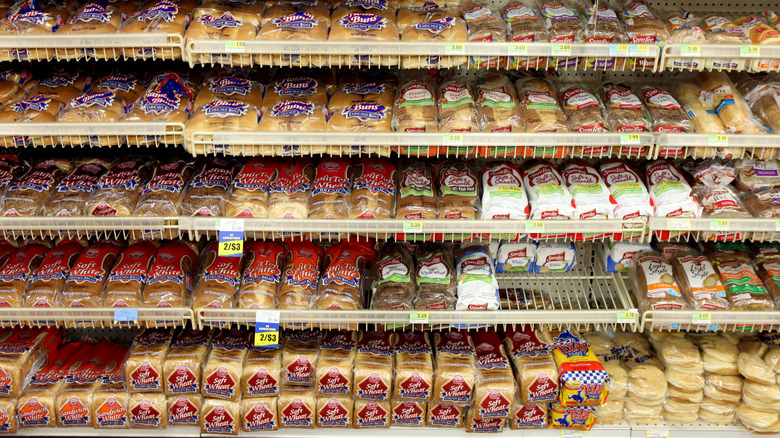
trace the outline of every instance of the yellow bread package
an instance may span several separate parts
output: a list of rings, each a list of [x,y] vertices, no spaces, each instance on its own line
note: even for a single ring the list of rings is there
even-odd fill
[[[558,402],[552,402],[549,407],[550,417],[550,427],[555,428],[560,428],[584,430],[590,430],[596,421],[595,408],[588,406],[562,407]]]
[[[558,400],[561,407],[566,408],[574,406],[598,406],[605,402],[608,392],[604,385],[609,376],[588,344],[578,333],[568,330],[559,331],[554,329],[548,335],[552,337],[553,356],[559,371],[559,395]]]

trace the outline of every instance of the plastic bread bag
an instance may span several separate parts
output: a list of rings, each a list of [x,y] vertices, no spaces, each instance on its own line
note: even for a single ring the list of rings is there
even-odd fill
[[[265,2],[265,10],[262,14],[260,24],[263,28],[270,22],[274,22],[281,17],[295,14],[299,12],[306,12],[312,14],[316,20],[322,20],[326,27],[326,33],[331,22],[328,4],[322,1],[308,1],[304,2],[283,0],[281,1]],[[304,29],[308,28],[308,24],[301,27]]]
[[[225,205],[225,216],[232,217],[254,217],[263,218],[268,217],[269,199],[269,194],[272,183],[277,173],[277,161],[271,158],[263,157],[254,157],[247,162],[235,176],[231,184],[232,186]]]
[[[518,100],[515,89],[511,81],[507,76],[493,72],[485,75],[480,79],[476,88],[476,105],[479,118],[480,131],[485,132],[523,132],[524,124],[518,104]]]
[[[506,25],[495,13],[492,9],[472,0],[468,0],[460,5],[461,12],[465,20],[468,24],[468,41],[506,41]]]
[[[284,248],[279,242],[253,241],[247,243],[246,258],[241,279],[241,284],[236,296],[236,306],[240,308],[271,309],[276,307],[276,298],[281,280],[284,267]]]
[[[670,36],[666,28],[661,20],[656,13],[652,10],[645,0],[626,0],[618,2],[618,10],[626,28],[630,43],[639,44],[665,44],[670,40]]]
[[[271,108],[285,100],[306,101],[310,102],[317,107],[325,107],[328,103],[328,92],[324,83],[318,78],[311,75],[296,75],[291,73],[290,75],[286,75],[268,84],[265,88],[262,104],[262,109],[265,113]]]
[[[456,280],[454,255],[451,249],[440,243],[426,243],[419,246],[416,252],[416,261],[417,297],[414,303],[415,309],[424,310],[450,309],[454,308],[457,284]]]
[[[585,39],[585,34],[582,22],[576,8],[567,0],[544,0],[541,5],[541,15],[543,18],[550,42],[557,43],[569,43],[580,42]]]
[[[101,307],[141,307],[143,303],[143,289],[157,250],[155,242],[148,240],[141,240],[125,248],[118,256],[114,266],[109,274],[101,303]]]
[[[531,161],[524,164],[522,173],[524,185],[529,196],[530,212],[529,218],[534,220],[547,219],[569,219],[574,213],[572,196],[566,186],[563,178],[551,163],[546,161]]]
[[[539,7],[535,0],[512,0],[506,4],[503,13],[503,17],[509,26],[509,32],[508,36],[510,41],[519,42],[547,42],[548,38],[544,21],[540,18]]]
[[[730,79],[723,72],[701,72],[698,77],[703,89],[698,97],[706,107],[713,107],[728,131],[737,133],[754,134],[765,133],[769,130],[757,122]]]
[[[705,106],[705,103],[699,100],[699,87],[693,81],[683,81],[675,84],[673,88],[674,94],[691,120],[695,128],[696,132],[711,133],[722,133],[726,131],[726,128],[721,120],[717,115],[714,108]]]
[[[680,10],[663,16],[663,21],[670,34],[669,43],[706,43],[705,31],[699,26],[699,19],[691,13]]]
[[[686,309],[688,305],[682,295],[679,284],[675,278],[672,264],[662,253],[654,251],[637,253],[631,277],[634,282],[634,292],[642,308],[655,310],[678,309]]]
[[[186,39],[227,40],[251,40],[255,38],[259,24],[258,17],[262,14],[242,12],[227,5],[220,5],[215,2],[210,2],[202,5],[194,10],[192,14],[192,20],[186,34]],[[221,54],[217,55],[207,55],[202,57],[205,61],[214,62],[238,63],[242,65],[248,65],[251,61],[251,55]]]
[[[606,83],[602,85],[601,90],[602,98],[606,107],[611,130],[617,132],[650,132],[652,128],[650,119],[644,106],[640,100],[627,85],[621,84]]]
[[[116,33],[119,29],[122,23],[126,18],[125,12],[108,2],[98,1],[93,1],[82,4],[80,8],[72,15],[67,20],[64,24],[57,29],[57,33],[61,35],[95,33]],[[94,56],[98,59],[106,57],[106,53],[102,52],[98,49],[57,49],[56,52],[59,59],[80,59],[86,56]]]
[[[762,218],[771,218],[780,217],[780,189],[772,188],[774,189],[769,189],[757,190],[749,193],[743,200],[745,206],[747,210],[753,217]]]
[[[329,157],[322,160],[317,166],[312,186],[311,197],[309,203],[309,217],[321,219],[349,218],[349,204],[352,174],[352,165],[349,159]]]
[[[641,251],[648,251],[653,250],[649,244],[641,244],[617,242],[605,242],[603,249],[604,259],[607,272],[628,272],[634,265],[635,255]]]
[[[398,86],[394,104],[392,126],[395,131],[404,132],[438,132],[438,116],[436,103],[435,85],[429,78],[407,80]]]
[[[617,204],[614,217],[619,219],[626,220],[649,216],[653,214],[653,207],[650,201],[650,196],[644,184],[639,176],[634,169],[624,162],[618,159],[610,159],[602,163],[599,168],[599,172],[603,180]]]
[[[82,216],[86,214],[85,207],[86,203],[92,194],[96,192],[100,180],[113,164],[109,161],[101,159],[87,159],[79,161],[76,168],[72,173],[61,180],[44,206],[43,214],[47,216]]]
[[[749,257],[739,253],[731,253],[717,250],[710,255],[712,263],[725,287],[732,310],[773,310],[775,306],[771,296],[758,275],[757,275]]]
[[[460,252],[456,266],[456,274],[458,278],[456,310],[497,310],[499,306],[498,284],[495,274],[494,262],[492,258],[484,247],[472,246]]]
[[[140,156],[130,156],[116,162],[98,181],[94,192],[88,200],[85,207],[85,215],[98,216],[127,216],[131,215],[140,197],[140,189],[151,177],[153,167],[155,163],[150,157]]]
[[[655,211],[655,216],[663,216],[699,217],[701,213],[701,206],[692,196],[692,189],[682,174],[674,165],[665,160],[657,160],[652,162],[648,162],[645,167],[645,179]]]
[[[566,86],[559,90],[560,99],[569,129],[574,132],[608,132],[608,128],[603,116],[603,104],[597,96],[584,89],[577,86]]]
[[[114,242],[106,241],[99,241],[86,248],[79,256],[69,274],[61,298],[60,307],[99,307],[102,298],[104,286],[116,259],[122,248]]]
[[[124,116],[127,103],[110,91],[85,93],[70,100],[64,109],[62,109],[57,119],[58,122],[87,122],[91,123],[118,122]],[[124,142],[124,138],[120,136],[73,136],[68,135],[60,137],[60,141],[65,144],[89,144],[95,146],[114,146]]]
[[[194,283],[194,277],[198,268],[198,261],[197,254],[189,244],[184,241],[170,241],[159,249],[156,254],[152,265],[149,271],[143,293],[143,302],[146,307],[186,307],[189,303],[189,295]]]
[[[436,201],[436,192],[434,186],[434,179],[430,169],[422,160],[405,159],[399,162],[398,170],[396,174],[398,178],[397,189],[396,210],[395,217],[401,219],[436,219],[438,215]]]
[[[57,185],[73,168],[73,163],[65,159],[54,158],[40,160],[34,163],[32,168],[23,175],[12,182],[6,191],[2,202],[3,206],[2,211],[2,216],[21,216],[40,215],[44,204]]]
[[[28,288],[28,284],[35,272],[44,260],[47,250],[46,246],[35,242],[30,242],[12,252],[9,258],[0,269],[0,304],[5,307],[19,307],[23,304],[24,293]]]
[[[416,17],[416,21],[410,23],[406,29],[402,31],[401,41],[427,41],[450,42],[460,42],[467,41],[469,33],[466,21],[459,16],[447,13],[434,13]],[[403,56],[402,61],[402,66],[407,69],[427,67],[431,68],[436,67],[440,68],[455,67],[466,64],[467,60],[466,56],[449,56],[445,57],[435,56]]]
[[[229,100],[242,102],[250,105],[256,108],[262,108],[263,100],[263,88],[261,84],[248,78],[241,70],[233,69],[231,70],[218,70],[209,75],[204,79],[202,90],[198,93],[193,105],[196,110],[214,100]]]
[[[93,82],[89,89],[90,92],[102,92],[104,91],[113,93],[127,103],[134,102],[143,90],[143,83],[136,74],[117,70],[111,73],[103,75]]]
[[[391,160],[384,158],[361,158],[354,166],[354,178],[349,203],[349,217],[361,219],[393,219],[394,211],[396,168]]]
[[[540,78],[526,78],[517,80],[516,86],[521,112],[526,125],[527,132],[568,132],[564,114],[562,110],[555,90],[548,80]]]
[[[765,160],[767,161],[748,159],[740,159],[735,162],[736,180],[733,185],[741,192],[766,189],[780,186],[780,163],[776,160]]]
[[[607,219],[614,218],[615,210],[618,205],[598,171],[591,165],[583,161],[570,161],[563,169],[561,175],[573,199],[574,209],[572,219]]]
[[[84,249],[84,245],[79,240],[65,239],[47,252],[39,267],[34,271],[24,297],[24,306],[29,307],[56,307],[61,299],[61,294],[64,289],[67,277],[80,254]]]
[[[224,216],[225,204],[233,179],[241,167],[237,160],[216,157],[208,161],[204,166],[189,182],[180,206],[181,214],[187,216]]]
[[[192,163],[184,160],[179,160],[170,162],[158,164],[151,178],[141,189],[141,196],[132,215],[157,216],[176,216],[179,212],[179,206],[185,185],[189,180],[193,172]]]
[[[156,32],[179,35],[184,38],[185,32],[190,22],[190,13],[198,3],[192,2],[176,2],[169,0],[155,0],[144,3],[142,7],[128,13],[128,18],[123,22],[120,31],[127,33]],[[130,57],[144,59],[178,59],[182,57],[181,49],[174,48],[158,50],[151,47],[142,47],[133,49],[124,49],[124,55]]]
[[[288,243],[284,258],[285,262],[281,284],[277,296],[277,306],[281,309],[308,309],[314,304],[323,263],[323,252],[322,248],[308,241],[293,242]]]
[[[461,18],[460,10],[456,7],[451,7],[439,1],[427,1],[419,5],[409,6],[402,6],[398,10],[396,23],[399,31],[402,35],[412,24],[426,22],[448,18]]]
[[[440,120],[440,128],[441,132],[478,132],[479,128],[478,115],[476,110],[473,90],[470,84],[464,80],[453,79],[442,83],[439,87],[438,92],[438,109]]]
[[[0,154],[0,194],[5,194],[10,185],[30,168],[30,163],[25,159],[20,159],[16,154]]]
[[[283,100],[266,109],[258,126],[258,130],[263,131],[323,131],[327,129],[326,116],[328,108],[317,106],[309,100],[291,100]]]
[[[219,256],[218,251],[218,242],[211,242],[204,250],[201,256],[203,266],[198,283],[193,292],[193,310],[199,314],[203,308],[233,308],[235,300],[241,281],[241,276],[244,259],[243,254],[236,256]]]
[[[124,117],[123,121],[161,121],[185,124],[193,110],[193,100],[195,96],[195,89],[177,73],[171,73],[166,75],[157,83],[149,86],[145,92],[134,101]],[[127,141],[131,144],[137,144],[141,145],[155,141],[160,137],[153,136],[129,136]]]
[[[682,293],[693,309],[720,310],[727,310],[731,305],[726,298],[726,291],[719,277],[708,258],[701,254],[686,254],[682,253],[671,256],[671,261],[676,279],[677,279]]]
[[[284,40],[322,41],[327,39],[330,18],[327,7],[322,2],[281,2],[267,8],[261,20],[261,27],[257,34],[257,40],[273,40],[277,41]],[[307,62],[300,65],[308,65]],[[270,56],[269,60],[274,58]]]
[[[774,75],[769,75],[758,81],[754,79],[746,73],[736,73],[730,75],[740,93],[745,98],[746,102],[751,109],[754,115],[758,117],[761,123],[771,128],[773,132],[780,130],[780,96],[780,78]]]
[[[480,219],[527,219],[530,210],[520,171],[513,164],[506,162],[495,162],[487,165],[482,174],[482,180],[483,192]]]
[[[412,309],[415,297],[416,285],[414,259],[411,252],[401,243],[389,243],[382,246],[378,252],[375,267],[374,283],[371,304],[373,309],[402,310]]]
[[[475,219],[479,203],[480,185],[476,170],[472,163],[451,159],[438,164],[436,173],[440,195],[438,201],[438,219]]]
[[[639,88],[637,91],[642,97],[643,101],[646,106],[652,120],[652,132],[693,132],[694,126],[690,120],[686,112],[680,104],[667,90],[657,87],[648,85]]]
[[[749,44],[750,41],[740,27],[725,15],[718,13],[711,13],[701,17],[701,24],[705,32],[707,42],[723,44]]]
[[[185,126],[185,135],[190,137],[196,132],[235,131],[255,131],[259,129],[258,122],[260,115],[260,111],[255,107],[241,101],[216,99],[209,102],[201,106],[195,111],[190,119]]]
[[[392,131],[392,115],[395,91],[393,86],[387,82],[363,81],[355,81],[342,84],[331,97],[328,109],[331,113],[328,122],[329,129],[335,131],[363,132],[368,131]]]
[[[324,268],[319,287],[315,305],[319,310],[353,310],[363,308],[363,286],[365,279],[365,270],[369,263],[373,261],[376,254],[367,242],[348,242],[342,241],[330,247],[326,252],[323,264]]]
[[[623,25],[614,9],[599,2],[591,4],[590,0],[580,0],[580,5],[585,7],[584,14],[586,18],[585,31],[585,42],[598,44],[613,43],[628,43],[628,38]],[[598,57],[596,58],[582,58],[580,61],[580,66],[602,69],[623,69],[626,62],[625,58],[605,57],[607,58]]]
[[[347,7],[344,11],[348,13],[333,21],[330,29],[329,40],[334,41],[399,41],[400,37],[395,22],[395,10],[390,17],[387,12],[383,12],[371,9],[359,12],[348,12],[356,9]],[[398,65],[398,56],[379,56],[343,55],[339,57],[341,63],[352,66]]]
[[[4,19],[0,23],[0,34],[11,35],[51,34],[61,26],[70,14],[66,11],[56,8],[47,7],[37,1],[19,1],[12,4],[3,15]],[[41,59],[47,59],[54,55],[53,50],[31,50],[20,48],[8,50],[8,57],[4,54],[0,56],[0,60],[5,61],[17,60],[21,61]]]
[[[268,218],[309,218],[309,200],[314,174],[314,167],[310,158],[300,158],[294,160],[290,159],[279,162],[277,169],[277,176],[270,188]]]
[[[768,25],[762,17],[755,15],[750,15],[748,16],[744,16],[735,21],[735,22],[746,34],[752,43],[757,44],[780,44],[780,32],[779,32]]]

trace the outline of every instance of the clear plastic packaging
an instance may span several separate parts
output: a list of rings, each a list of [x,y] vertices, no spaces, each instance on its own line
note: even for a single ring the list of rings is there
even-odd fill
[[[124,12],[114,5],[108,2],[98,1],[93,1],[82,4],[74,14],[69,17],[65,23],[56,30],[58,35],[100,33],[116,33],[119,29],[126,16]],[[58,59],[81,59],[87,56],[94,56],[99,59],[104,58],[106,54],[102,51],[94,49],[56,49]]]
[[[118,122],[124,114],[127,103],[114,93],[106,91],[84,93],[71,99],[61,111],[57,119],[58,122],[87,122],[91,123]],[[124,141],[122,136],[68,136],[59,137],[62,144],[75,145],[81,145],[87,143],[93,146],[116,146]]]
[[[273,218],[309,218],[309,200],[314,174],[314,167],[310,158],[299,158],[294,160],[290,159],[281,161],[277,168],[277,176],[270,189],[268,217]]]
[[[387,12],[378,11],[371,9],[365,12],[365,8],[344,8],[345,15],[333,20],[329,35],[329,40],[336,41],[400,41],[399,34],[395,22],[395,7],[389,17]],[[341,55],[340,63],[352,66],[361,66],[398,65],[398,56],[383,56]],[[338,13],[334,10],[333,18]]]
[[[179,208],[185,185],[189,180],[194,170],[191,162],[182,159],[170,162],[158,164],[151,178],[143,187],[141,191],[141,196],[132,215],[155,216],[175,216],[179,214]]]
[[[549,38],[549,42],[560,43],[569,43],[580,42],[585,39],[585,35],[582,23],[578,12],[568,0],[545,0],[541,6],[541,12]]]
[[[335,131],[365,132],[370,131],[392,131],[394,88],[391,84],[382,82],[354,81],[356,82],[343,83],[331,97],[328,109],[331,113],[328,123],[329,129]]]
[[[280,2],[268,7],[261,20],[261,27],[256,35],[258,40],[280,41],[284,40],[297,41],[322,41],[327,40],[330,23],[330,15],[327,7],[324,2],[291,2]],[[255,55],[255,61],[263,65],[294,66],[322,65],[325,60],[320,56],[282,54],[284,55]]]
[[[328,126],[326,120],[327,108],[323,106],[317,106],[312,101],[300,99],[296,100],[288,99],[290,100],[283,100],[270,107],[265,109],[257,129],[261,131],[292,131],[296,132],[307,131],[326,131]]]
[[[748,254],[740,252],[731,252],[716,250],[710,256],[712,263],[725,286],[732,310],[759,310],[764,309],[773,310],[775,306],[769,293],[755,271]]]
[[[352,175],[352,165],[349,159],[330,157],[326,157],[317,166],[313,182],[309,207],[309,217],[321,219],[349,218],[349,205]]]
[[[676,309],[684,309],[688,307],[676,280],[671,262],[661,252],[651,251],[637,254],[631,276],[634,283],[634,290],[642,308],[655,310]]]
[[[43,261],[48,250],[45,245],[32,241],[27,243],[23,246],[13,251],[7,261],[0,269],[0,304],[4,307],[19,307],[23,304],[24,293],[28,288],[28,284],[32,277]]]
[[[752,114],[744,101],[737,91],[736,87],[723,72],[701,72],[698,77],[703,89],[699,95],[699,99],[704,103],[705,107],[712,107],[725,126],[728,131],[736,133],[753,134],[759,134],[768,132],[767,128],[759,124]]]
[[[190,23],[190,14],[197,3],[193,2],[165,0],[156,0],[144,3],[143,8],[139,7],[131,13],[121,26],[121,32],[130,33],[155,32],[178,35],[184,38],[185,32]],[[140,47],[142,48],[127,49],[123,50],[124,55],[132,58],[147,59],[180,59],[182,55],[180,48],[167,48],[159,49],[151,47]]]
[[[84,249],[84,245],[77,240],[65,239],[56,246],[48,251],[40,265],[33,274],[25,294],[24,307],[56,307],[61,299],[61,294],[65,287],[67,277],[80,254]]]
[[[122,248],[114,242],[108,241],[100,241],[91,245],[81,253],[70,271],[61,299],[60,306],[65,307],[99,307],[104,287],[114,263]]]
[[[123,119],[125,121],[153,121],[185,124],[193,110],[193,100],[195,96],[195,91],[191,84],[178,74],[171,73],[164,76],[158,81],[148,87],[146,91],[133,102]],[[143,145],[157,142],[161,138],[155,136],[132,136],[127,137],[130,145]]]
[[[24,216],[41,215],[43,206],[60,181],[72,170],[73,164],[70,160],[54,158],[40,160],[34,163],[33,167],[18,179],[14,180],[8,188],[2,201],[3,205],[2,216]]]
[[[250,40],[255,39],[259,25],[259,18],[262,14],[262,6],[243,5],[244,11],[239,7],[234,8],[227,4],[220,4],[216,2],[207,2],[194,10],[192,14],[192,21],[187,31],[186,39],[231,40]],[[241,54],[213,54],[206,60],[217,63],[222,62],[233,64],[248,65],[251,60],[251,55]],[[252,10],[246,11],[251,7],[257,8],[259,12]]]
[[[694,127],[687,114],[680,104],[667,90],[648,85],[639,88],[638,92],[642,97],[652,120],[652,131],[665,133],[668,132],[693,132]]]
[[[135,73],[116,70],[111,73],[103,75],[93,82],[89,89],[90,92],[110,92],[114,94],[128,105],[136,100],[143,90],[143,83]]]
[[[362,158],[355,164],[353,184],[349,202],[349,217],[361,219],[390,219],[394,217],[395,181],[396,167],[390,159],[382,158]]]
[[[757,44],[780,44],[780,32],[779,32],[766,24],[763,18],[756,15],[752,15],[750,16],[744,16],[734,22],[746,33],[746,34],[752,43]]]
[[[468,41],[484,42],[497,41],[501,42],[506,41],[507,35],[507,25],[503,20],[501,16],[483,2],[481,3],[471,0],[466,0],[460,6],[461,13],[467,25],[468,31]],[[506,63],[506,57],[474,56],[469,56],[469,68],[497,68],[504,67]]]
[[[626,163],[618,159],[610,159],[601,164],[599,172],[610,192],[617,203],[614,217],[623,220],[651,216],[653,213],[653,208],[650,201],[650,196],[644,184],[638,174]]]
[[[363,308],[363,286],[365,279],[365,269],[375,256],[375,252],[366,242],[351,242],[341,241],[327,249],[323,263],[324,267],[315,304],[316,308],[322,310],[354,310]]]
[[[617,204],[598,171],[585,161],[572,161],[565,166],[561,174],[567,188],[572,197],[574,206],[573,219],[608,219],[613,218]]]
[[[706,42],[706,37],[703,29],[699,26],[697,17],[690,12],[677,11],[664,16],[663,21],[670,34],[669,43],[680,44],[680,43],[691,44],[689,43],[700,44]]]
[[[503,16],[508,25],[508,41],[521,43],[548,42],[548,37],[544,21],[539,11],[539,4],[534,0],[512,0],[504,7]],[[522,57],[510,57],[508,59],[508,67],[521,69],[524,68],[536,68],[545,67],[547,64],[545,57],[530,58]]]
[[[414,20],[402,32],[401,41],[408,41],[464,42],[470,39],[469,27],[467,27],[467,21],[458,16],[445,12],[436,12],[412,18]],[[467,63],[466,56],[404,56],[401,61],[404,69],[425,68],[441,68],[456,67]]]
[[[680,171],[672,164],[665,160],[657,160],[652,162],[648,162],[645,167],[645,179],[655,211],[655,216],[666,217],[664,216],[699,217],[701,213],[701,207],[692,195],[692,189]]]
[[[473,89],[467,81],[463,80],[453,79],[442,83],[439,87],[438,94],[438,109],[440,120],[440,128],[441,132],[479,132],[478,116],[475,105]]]
[[[585,7],[585,15],[586,19],[585,30],[585,42],[598,44],[615,43],[628,43],[628,36],[625,31],[623,23],[619,20],[618,16],[612,8],[596,1],[594,6],[589,0],[584,0],[581,2]],[[594,58],[583,58],[579,61],[581,67],[605,70],[613,69],[617,70],[621,70],[625,67],[626,59],[622,58],[609,57],[603,58]]]
[[[82,160],[78,163],[76,168],[72,173],[61,180],[44,206],[43,214],[47,216],[82,216],[86,213],[85,208],[86,202],[97,189],[99,180],[109,169],[114,164],[106,160],[96,158]]]
[[[400,161],[397,174],[398,180],[397,186],[398,190],[395,217],[399,219],[436,219],[438,215],[436,203],[436,193],[434,187],[434,178],[428,166],[423,161],[410,159]]]
[[[518,99],[513,84],[507,76],[495,73],[489,73],[480,79],[476,88],[476,105],[479,118],[480,131],[485,132],[523,132],[524,126],[522,115],[518,106]]]
[[[193,106],[197,109],[204,105],[216,100],[228,100],[242,102],[256,108],[262,108],[263,88],[261,84],[248,78],[241,70],[217,70],[204,79],[202,90],[198,93]]]
[[[372,308],[390,310],[405,310],[412,309],[415,298],[416,286],[414,259],[411,252],[401,243],[386,243],[378,252],[375,267],[374,284],[372,298]]]
[[[494,262],[486,247],[478,246],[471,246],[461,252],[458,258],[456,266],[456,275],[458,279],[456,310],[498,310],[499,304],[498,283],[495,274]]]
[[[320,278],[320,273],[323,267],[323,249],[309,241],[294,241],[287,244],[288,248],[284,257],[285,262],[281,285],[277,297],[277,301],[279,309],[306,309],[312,307],[316,298],[317,288]]]
[[[148,240],[141,240],[123,250],[119,255],[109,275],[101,303],[102,307],[143,307],[143,291],[157,248],[155,242]]]
[[[190,180],[180,205],[181,214],[187,216],[224,216],[225,204],[233,180],[240,168],[239,162],[234,159],[215,157],[206,162],[203,168]]]
[[[436,170],[439,191],[440,195],[438,199],[438,219],[475,219],[478,207],[480,183],[475,169],[472,163],[451,159],[439,164]]]
[[[242,254],[238,256],[219,256],[219,243],[213,241],[204,250],[202,255],[203,261],[199,279],[193,293],[193,311],[199,314],[202,308],[232,308],[241,282],[241,275],[244,259]]]
[[[577,132],[607,132],[608,128],[603,115],[603,105],[601,101],[597,96],[578,86],[567,86],[559,90],[559,93],[567,123],[570,131]]]
[[[715,112],[714,107],[705,106],[705,102],[699,101],[699,86],[690,81],[683,81],[675,84],[673,89],[674,94],[682,105],[684,110],[690,118],[697,132],[708,133],[723,133],[726,129],[722,122]]]
[[[702,17],[701,22],[707,42],[711,43],[726,44],[749,44],[750,41],[740,27],[724,14],[716,13],[711,13]]]
[[[455,274],[454,255],[449,247],[439,243],[426,243],[419,246],[416,252],[416,276],[418,288],[417,297],[414,303],[415,309],[424,310],[454,309],[457,284]]]
[[[669,41],[670,36],[662,22],[650,7],[645,0],[624,0],[619,3],[618,9],[621,13],[621,17],[626,28],[630,43],[639,44],[665,44]]]
[[[70,14],[66,11],[59,8],[45,7],[37,2],[14,2],[3,14],[4,19],[0,23],[0,34],[9,35],[26,35],[39,34],[43,35],[50,34],[61,26]],[[53,56],[54,51],[50,49],[38,50],[30,50],[22,48],[8,50],[8,57],[5,53],[0,56],[0,61],[9,61],[16,60],[21,61],[47,59]]]
[[[285,264],[285,249],[279,242],[259,241],[247,242],[246,252],[246,260],[241,281],[241,285],[236,298],[236,303],[238,308],[272,309],[276,307],[276,299],[282,279],[282,275]]]
[[[189,244],[184,241],[169,241],[158,250],[148,274],[143,292],[143,302],[146,307],[185,307],[189,305],[189,295],[194,283],[194,279],[198,266],[197,254]]]
[[[602,99],[607,109],[608,119],[611,130],[617,132],[650,132],[652,128],[650,119],[644,106],[640,100],[627,85],[621,84],[605,83],[601,88]]]
[[[155,162],[150,157],[142,156],[130,156],[116,162],[106,173],[101,176],[92,195],[86,203],[85,214],[92,216],[127,216],[131,215],[140,197],[140,187],[144,186],[149,179]]]
[[[251,105],[239,100],[231,100],[215,99],[200,106],[193,114],[185,126],[185,136],[190,137],[196,132],[231,131],[253,131],[262,130],[258,124],[260,117],[260,110]]]
[[[566,119],[562,110],[555,90],[548,80],[540,78],[519,79],[516,83],[516,87],[519,100],[519,104],[526,127],[527,132],[567,132]]]
[[[264,157],[254,157],[248,161],[236,175],[232,182],[232,189],[227,199],[225,207],[225,215],[229,217],[250,217],[263,218],[268,217],[269,203],[269,194],[271,186],[276,177],[278,162],[272,158]]]
[[[438,120],[435,86],[433,82],[425,78],[420,79],[412,79],[403,83],[398,87],[394,104],[392,124],[394,130],[401,132],[438,132]]]

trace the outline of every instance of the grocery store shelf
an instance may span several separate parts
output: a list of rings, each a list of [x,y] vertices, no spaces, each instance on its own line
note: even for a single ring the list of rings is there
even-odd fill
[[[184,46],[184,37],[179,34],[169,34],[157,32],[147,33],[109,33],[72,35],[60,34],[34,35],[13,35],[7,34],[0,37],[0,60],[56,60],[60,61],[78,59],[142,59],[147,60],[170,59],[180,59]]]
[[[23,123],[5,122],[0,124],[0,146],[9,147],[31,147],[61,145],[99,147],[129,145],[151,146],[172,145],[182,144],[184,127],[183,123],[147,122],[34,122]]]
[[[572,326],[584,330],[613,328],[620,326],[626,330],[634,330],[638,321],[636,311],[630,297],[625,279],[619,275],[606,272],[597,249],[580,243],[578,247],[578,263],[569,273],[542,274],[522,273],[498,274],[499,287],[507,298],[503,300],[502,309],[493,311],[465,310],[429,310],[427,323],[411,320],[411,310],[375,310],[371,309],[334,311],[312,310],[280,310],[280,323],[287,327],[316,327],[327,329],[365,327],[372,324],[394,327],[435,328],[476,328],[488,326],[531,325],[546,327]],[[253,325],[256,320],[256,309],[222,309],[208,308],[197,311],[199,326],[227,327],[237,325]]]
[[[731,331],[750,332],[773,331],[780,331],[780,311],[763,311],[759,310],[749,311],[718,311],[668,310],[649,310],[642,313],[639,331],[643,331],[646,328],[653,330],[674,330]]]
[[[764,71],[780,71],[780,47],[769,45],[712,44],[669,44],[661,51],[661,69],[686,70],[741,70]]]
[[[717,157],[726,158],[738,158],[752,156],[763,158],[772,158],[780,147],[780,135],[768,134],[753,135],[749,134],[730,134],[671,133],[667,134],[657,134],[655,142],[656,146],[653,157],[678,158],[688,157],[701,158]]]
[[[683,239],[695,241],[730,241],[751,239],[757,241],[769,241],[780,240],[780,220],[763,218],[679,218],[651,217],[648,222],[649,230],[661,239],[668,239],[670,234],[677,234]]]
[[[475,42],[379,41],[285,41],[188,39],[186,43],[186,58],[192,67],[198,64],[211,65],[215,64],[235,66],[267,65],[286,66],[361,66],[374,65],[410,67],[407,63],[423,66],[456,66],[466,64],[465,56],[476,56],[496,59],[509,56],[519,60],[532,60],[537,68],[557,67],[566,68],[578,67],[582,58],[634,58],[649,59],[654,62],[621,65],[620,70],[632,68],[636,65],[647,65],[649,70],[655,66],[660,53],[659,47],[654,45],[620,44],[597,44],[575,43],[569,44],[547,43]]]
[[[97,216],[76,216],[72,217],[50,216],[5,216],[0,218],[0,227],[3,237],[13,239],[20,237],[34,237],[38,236],[51,237],[84,237],[101,236],[129,238],[157,238],[172,237],[178,234],[174,217],[124,216],[103,217]]]
[[[745,438],[758,436],[739,425],[721,425],[698,421],[690,424],[684,424],[663,422],[658,424],[644,424],[631,422],[630,425],[631,438],[659,438],[666,437],[671,438],[675,437],[698,438]],[[776,436],[771,434],[766,436]]]
[[[112,437],[147,437],[149,436],[171,438],[193,438],[201,436],[199,426],[170,426],[164,429],[96,429],[84,427],[42,427],[20,428],[13,436],[38,437],[105,437],[107,434]],[[226,435],[217,435],[223,437]]]
[[[126,310],[121,308],[89,308],[85,307],[61,308],[34,307],[18,308],[5,307],[0,309],[0,326],[4,327],[17,325],[24,326],[62,326],[87,328],[104,327],[134,327],[138,326],[155,327],[182,326],[189,322],[194,324],[193,311],[188,308],[137,308],[137,321],[125,321],[123,317],[116,316],[119,320],[115,322],[115,313],[116,309]]]

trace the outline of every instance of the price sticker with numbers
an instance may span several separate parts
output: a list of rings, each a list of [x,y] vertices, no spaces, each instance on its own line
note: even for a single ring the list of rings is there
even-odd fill
[[[423,221],[403,221],[403,233],[423,233]]]
[[[717,231],[730,231],[730,223],[729,219],[710,219],[710,230]]]
[[[571,44],[553,44],[551,48],[551,56],[571,56],[572,52],[572,48]]]
[[[521,43],[510,43],[508,46],[508,56],[528,56],[528,45]]]
[[[457,133],[447,133],[442,135],[442,142],[444,146],[461,146],[463,143],[463,138],[464,140],[463,134]]]
[[[701,57],[701,46],[697,45],[681,45],[680,51],[682,56],[693,57]]]
[[[650,56],[650,46],[645,44],[631,44],[629,50],[630,56],[638,56],[636,57]]]
[[[729,140],[728,135],[724,134],[712,134],[708,136],[708,146],[714,146],[719,147],[728,146],[728,142]]]
[[[668,218],[667,221],[667,229],[675,231],[687,231],[691,230],[691,223],[690,219],[680,218]]]
[[[525,224],[525,228],[527,233],[532,232],[544,232],[545,228],[545,222],[541,221],[526,221]]]
[[[410,323],[415,324],[415,323],[420,324],[427,324],[429,321],[429,313],[427,312],[411,312],[410,315]]]
[[[638,309],[631,309],[627,311],[618,311],[616,323],[636,323],[638,318]]]
[[[780,220],[775,220],[775,232],[780,232]]]
[[[615,56],[628,55],[631,47],[627,44],[609,44],[609,56]]]
[[[225,41],[225,53],[241,53],[245,52],[246,48],[246,41],[231,41]]]
[[[712,317],[711,312],[693,312],[692,317],[692,321],[693,323],[702,324],[710,324],[711,322]]]
[[[243,255],[244,229],[244,223],[243,219],[217,219],[216,223],[218,232],[218,256],[233,256],[238,257]]]
[[[636,133],[623,133],[625,134],[620,134],[620,139],[621,145],[639,145],[640,143],[640,135]]]
[[[465,43],[446,43],[445,48],[445,55],[465,55]]]
[[[255,334],[254,345],[258,347],[273,348],[278,347],[279,343],[279,326],[280,312],[271,310],[259,310],[256,312],[255,323]]]
[[[113,317],[114,323],[138,323],[138,308],[116,308],[114,311],[114,315]]]
[[[745,46],[744,45],[740,47],[740,56],[743,57],[760,57],[760,46],[753,45],[749,45]]]

